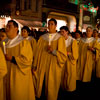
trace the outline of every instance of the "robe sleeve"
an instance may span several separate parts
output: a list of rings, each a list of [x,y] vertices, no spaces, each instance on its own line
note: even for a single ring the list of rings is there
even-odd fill
[[[33,57],[35,55],[36,45],[36,40],[33,38],[32,37],[31,44],[33,52]]]
[[[62,37],[61,36],[58,40],[58,47],[56,52],[57,54],[57,60],[60,67],[63,67],[66,61],[67,57],[67,52],[65,43],[65,39]]]
[[[29,41],[27,40],[23,40],[20,44],[20,51],[18,52],[20,52],[19,56],[16,56],[15,59],[18,66],[23,73],[26,74],[28,71],[29,69],[30,71],[33,59],[33,54],[31,46]]]
[[[41,51],[42,46],[41,48],[42,45],[40,45],[42,42],[42,37],[39,38],[41,39],[39,39],[37,44],[36,47],[34,57],[33,66],[36,67],[39,59],[40,57],[39,58],[39,54]]]
[[[93,49],[94,47],[96,51],[96,62],[99,58],[100,52],[100,45],[98,41],[97,43],[97,39],[94,43]]]
[[[7,71],[7,67],[5,58],[3,53],[0,47],[0,80],[2,78],[6,75]]]
[[[76,40],[75,39],[72,43],[72,51],[70,55],[69,56],[70,61],[74,64],[75,64],[77,59],[78,59],[78,45]]]

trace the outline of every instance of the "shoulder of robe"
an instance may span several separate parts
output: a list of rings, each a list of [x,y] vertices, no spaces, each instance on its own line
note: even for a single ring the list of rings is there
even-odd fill
[[[42,35],[41,34],[40,38],[44,38],[44,37],[48,36],[48,33],[46,33]]]
[[[36,43],[36,41],[34,37],[31,37],[31,42]]]
[[[76,43],[77,43],[77,40],[76,39],[72,39],[74,40],[71,42]]]
[[[76,41],[76,39],[70,36],[71,42]]]
[[[29,40],[35,40],[35,38],[31,36],[29,36]]]
[[[40,39],[42,39],[48,41],[48,33],[45,34],[40,37]],[[61,37],[63,37],[61,34],[57,33],[54,38],[53,41],[56,40],[57,40]]]
[[[47,39],[47,33],[46,33],[41,36],[39,38],[38,42],[43,41],[41,40],[45,40],[46,37]]]
[[[61,39],[65,40],[65,38],[61,35],[58,33],[58,40],[62,40]]]
[[[23,46],[30,45],[30,44],[29,40],[25,39],[21,41],[20,45]]]

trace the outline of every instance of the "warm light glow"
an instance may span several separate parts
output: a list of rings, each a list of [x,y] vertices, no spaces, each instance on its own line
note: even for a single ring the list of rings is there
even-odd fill
[[[10,15],[9,17],[5,15],[1,15],[0,18],[1,16],[0,21],[0,28],[5,28],[6,25],[9,20],[11,20],[11,19]]]
[[[5,20],[5,26],[7,24],[10,19],[11,21],[11,17],[9,16],[10,17],[6,17]]]
[[[86,29],[82,29],[82,33],[87,31],[86,30]]]

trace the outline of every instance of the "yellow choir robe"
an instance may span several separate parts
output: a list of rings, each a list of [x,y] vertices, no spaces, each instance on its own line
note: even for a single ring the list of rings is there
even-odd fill
[[[69,36],[67,40],[65,40],[66,44],[67,52],[69,52],[69,55],[67,56],[67,60],[63,68],[62,75],[62,81],[61,85],[64,90],[68,91],[72,91],[76,90],[76,64],[78,57],[78,48],[77,41],[73,38]]]
[[[12,63],[11,61],[7,61],[7,65],[8,71],[6,78],[7,98],[7,100],[35,100],[34,86],[33,82],[31,69],[33,58],[33,54],[31,46],[29,41],[24,39],[19,35],[17,36],[13,39],[12,40],[8,40],[7,45],[6,43],[7,54],[11,56],[14,56],[15,58],[15,60],[17,64]]]
[[[78,81],[78,60],[77,58],[76,67],[76,77]],[[81,38],[75,39],[77,40],[78,52],[78,56],[79,54],[79,45]]]
[[[25,39],[29,40],[33,51],[33,56],[35,54],[36,44],[36,40],[31,36],[29,36]]]
[[[31,36],[29,36],[25,39],[29,40],[30,43],[32,48],[33,54],[34,56],[36,52],[36,44],[37,46],[36,40]],[[36,78],[33,71],[32,72],[33,76],[32,74],[33,77],[33,81],[35,89],[36,87]],[[35,69],[33,65],[32,63],[32,70],[36,70]],[[33,59],[34,61],[34,57],[33,55]]]
[[[90,38],[84,38],[80,40],[79,47],[79,55],[77,69],[77,79],[82,81],[83,82],[90,82],[91,80],[92,73],[94,70],[94,66],[95,62],[98,58],[98,51],[100,47],[99,46],[97,41],[92,37]],[[88,46],[92,47],[96,49],[96,56],[92,51],[88,50]]]
[[[45,76],[45,92],[47,99],[48,100],[57,100],[58,93],[61,81],[61,75],[62,69],[66,60],[67,54],[66,50],[65,41],[64,37],[63,37],[58,33],[56,33],[52,34],[52,39],[49,39],[49,35],[51,34],[47,33],[40,37],[40,40],[39,38],[37,45],[37,49],[35,50],[37,50],[34,61],[34,66],[37,66],[37,69],[35,73],[36,73],[37,81],[36,92],[36,96],[39,98],[41,95],[43,83],[44,78]],[[49,53],[47,50],[47,48],[50,41],[51,46],[56,53]]]
[[[7,73],[7,67],[5,58],[3,53],[0,47],[0,100],[4,100],[4,88],[2,87],[4,87],[3,83],[3,79],[4,77]]]
[[[98,56],[99,56],[97,60],[96,61],[96,66],[95,64],[96,72],[96,77],[99,78],[100,78],[100,51],[99,49]],[[99,48],[100,46],[100,38],[98,38],[97,41],[99,44]]]

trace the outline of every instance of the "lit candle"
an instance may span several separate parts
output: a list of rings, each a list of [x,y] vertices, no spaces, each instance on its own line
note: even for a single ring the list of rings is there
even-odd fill
[[[5,43],[4,41],[3,44],[4,54],[6,54],[6,50]]]
[[[49,45],[51,45],[51,39],[52,35],[50,33],[49,35]]]

